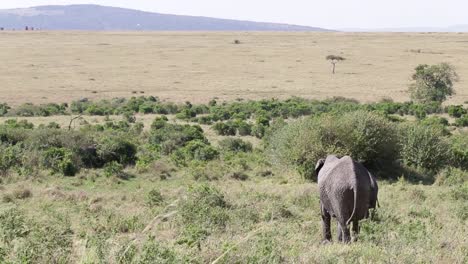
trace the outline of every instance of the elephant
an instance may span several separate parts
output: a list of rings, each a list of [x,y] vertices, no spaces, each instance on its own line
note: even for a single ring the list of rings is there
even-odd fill
[[[338,237],[338,241],[348,243],[352,240],[348,226],[352,223],[353,241],[357,241],[357,236],[359,232],[359,221],[369,217],[369,209],[375,209],[378,202],[378,185],[376,179],[361,163],[354,161],[351,157],[347,156],[340,158],[334,155],[329,155],[324,159],[320,159],[317,163],[315,169],[318,179],[318,186],[320,197],[320,204],[324,242],[330,242],[332,237],[330,226],[331,217],[336,218],[338,223],[337,227]]]

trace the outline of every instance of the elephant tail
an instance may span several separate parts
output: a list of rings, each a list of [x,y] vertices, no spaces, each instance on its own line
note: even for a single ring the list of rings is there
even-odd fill
[[[353,190],[354,194],[354,199],[353,210],[351,215],[349,219],[347,220],[346,225],[349,225],[353,219],[355,215],[356,211],[357,203],[357,187],[358,189],[357,185],[356,185]]]

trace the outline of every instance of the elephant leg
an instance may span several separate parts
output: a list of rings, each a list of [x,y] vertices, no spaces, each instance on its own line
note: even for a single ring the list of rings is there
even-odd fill
[[[358,240],[359,228],[359,221],[357,220],[353,220],[352,227],[352,239],[353,237],[352,241],[354,242]]]
[[[347,225],[345,224],[347,223],[339,223],[340,227],[342,231],[342,242],[347,243],[349,243],[351,239],[350,235],[350,231]]]
[[[343,230],[342,230],[339,222],[337,222],[337,238],[339,242],[342,242],[343,240]]]
[[[327,241],[331,241],[332,237],[331,234],[331,230],[330,226],[331,218],[330,214],[322,207],[321,206],[322,224],[323,234],[324,238],[324,242]]]

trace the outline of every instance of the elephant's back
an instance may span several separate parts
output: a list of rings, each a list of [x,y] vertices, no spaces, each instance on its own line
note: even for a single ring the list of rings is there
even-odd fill
[[[370,183],[367,169],[361,164],[353,160],[348,155],[338,160],[332,162],[327,166],[322,175],[320,175],[318,184],[322,203],[333,212],[330,212],[345,222],[351,216],[354,205],[354,191],[357,191],[356,202],[357,206],[355,216],[360,219],[364,218],[367,212],[367,205],[369,200],[370,190]]]

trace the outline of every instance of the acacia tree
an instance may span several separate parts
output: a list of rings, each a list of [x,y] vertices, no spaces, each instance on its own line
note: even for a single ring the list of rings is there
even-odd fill
[[[345,60],[345,58],[340,56],[334,55],[328,55],[326,58],[326,60],[328,60],[332,63],[333,67],[332,69],[332,73],[335,74],[336,62],[337,64],[340,60],[341,61]]]
[[[446,97],[455,94],[452,83],[458,81],[458,76],[454,69],[450,64],[445,63],[441,63],[436,65],[431,65],[423,64],[419,65],[415,68],[415,72],[412,77],[414,82],[409,86],[409,91],[412,99],[418,102],[442,102],[448,98]]]

